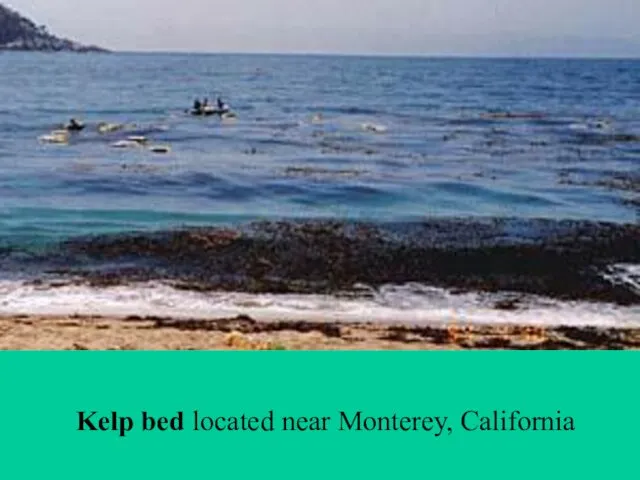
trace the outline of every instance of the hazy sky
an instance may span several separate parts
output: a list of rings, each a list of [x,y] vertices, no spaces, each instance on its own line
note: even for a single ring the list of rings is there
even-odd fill
[[[225,0],[0,0],[49,28],[55,34],[119,50],[246,52],[308,52],[482,55],[557,55],[640,56],[640,0]]]

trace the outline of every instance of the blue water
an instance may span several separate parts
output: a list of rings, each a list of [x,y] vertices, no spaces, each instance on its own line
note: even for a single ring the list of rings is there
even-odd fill
[[[116,232],[290,217],[319,217],[400,221],[439,216],[582,219],[637,223],[638,208],[627,202],[636,193],[593,184],[613,176],[637,175],[640,168],[640,144],[632,135],[640,135],[640,61],[423,59],[229,55],[91,54],[87,55],[0,53],[0,238],[36,241],[93,233]],[[185,115],[196,95],[212,98],[221,94],[239,116],[234,123]],[[89,126],[66,145],[42,144],[37,140],[72,117],[79,117]],[[169,155],[155,154],[143,149],[115,149],[110,144],[132,134],[145,134],[151,142],[172,146]],[[98,122],[136,123],[128,133],[98,134],[95,127]],[[519,118],[491,118],[490,112],[510,112]],[[379,133],[365,129],[366,123],[384,128]]]

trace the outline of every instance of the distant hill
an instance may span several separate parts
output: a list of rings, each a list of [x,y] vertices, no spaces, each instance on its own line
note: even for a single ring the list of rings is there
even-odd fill
[[[107,50],[94,46],[88,46],[66,39],[57,37],[47,31],[47,27],[37,25],[31,20],[22,16],[17,12],[1,4],[0,5],[0,50],[33,51],[61,51],[84,52],[104,52]]]

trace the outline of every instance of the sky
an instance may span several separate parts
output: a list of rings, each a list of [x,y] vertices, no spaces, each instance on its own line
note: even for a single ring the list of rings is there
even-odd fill
[[[249,52],[436,55],[491,56],[611,56],[640,57],[640,0],[225,0],[0,0],[39,23],[47,25],[54,34],[116,50],[139,51]]]

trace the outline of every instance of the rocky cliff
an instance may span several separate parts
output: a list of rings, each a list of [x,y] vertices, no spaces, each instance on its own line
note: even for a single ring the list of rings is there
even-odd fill
[[[107,51],[103,49],[95,46],[88,46],[66,39],[57,37],[50,33],[45,26],[38,26],[31,20],[23,16],[0,3],[0,50],[37,51],[63,51],[86,52]]]

